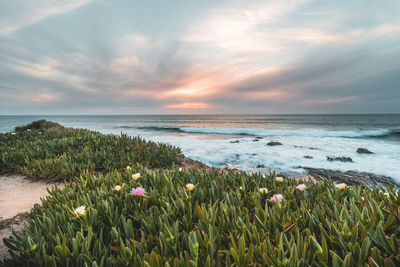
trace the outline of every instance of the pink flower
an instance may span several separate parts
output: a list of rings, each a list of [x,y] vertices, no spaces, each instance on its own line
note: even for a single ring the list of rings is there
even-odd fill
[[[306,185],[304,184],[298,184],[300,185],[296,186],[296,190],[297,189],[301,191],[304,191],[306,189]]]
[[[136,187],[138,188],[132,188],[131,193],[130,191],[130,195],[135,196],[144,196],[146,192],[146,190],[145,189],[141,187]]]
[[[275,202],[281,202],[283,198],[283,195],[281,194],[276,194],[272,196],[270,200],[270,201]]]

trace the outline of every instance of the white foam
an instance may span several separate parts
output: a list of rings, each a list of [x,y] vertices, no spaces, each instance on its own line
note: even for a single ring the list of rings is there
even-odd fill
[[[386,129],[374,130],[341,131],[324,130],[316,129],[288,130],[274,129],[250,128],[208,128],[186,127],[181,127],[180,130],[184,132],[191,133],[221,134],[238,135],[267,136],[293,136],[316,137],[347,137],[352,138],[357,137],[382,136],[390,134],[390,131]]]
[[[355,171],[370,172],[379,175],[383,175],[391,177],[400,182],[400,144],[385,142],[381,140],[355,139],[336,137],[329,137],[321,138],[297,136],[282,136],[266,138],[254,143],[253,138],[241,138],[239,143],[230,143],[233,139],[206,140],[197,138],[193,136],[154,136],[149,138],[150,140],[167,143],[180,147],[186,156],[213,166],[236,168],[246,171],[261,171],[267,173],[271,171],[279,171],[304,173],[304,170],[297,167],[301,166],[303,167],[322,168],[343,171],[353,170]],[[331,156],[338,157],[342,156],[351,157],[354,162],[327,161],[327,156]],[[359,154],[356,152],[358,147],[365,147],[376,154]],[[282,146],[265,146],[269,141],[278,141],[282,143]],[[262,164],[267,168],[256,168],[258,164]],[[312,156],[312,159],[307,159],[303,156]]]

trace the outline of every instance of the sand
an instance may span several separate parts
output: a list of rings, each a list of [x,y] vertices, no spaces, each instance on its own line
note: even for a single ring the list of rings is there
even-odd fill
[[[11,176],[0,176],[0,259],[8,255],[7,249],[3,243],[3,238],[9,237],[12,233],[12,229],[17,231],[22,229],[23,225],[27,220],[25,213],[29,212],[36,203],[41,204],[41,198],[48,196],[47,188],[52,189],[50,188],[56,184],[59,188],[64,188],[64,183],[49,183],[43,180],[38,180],[30,179],[17,175],[13,175]]]

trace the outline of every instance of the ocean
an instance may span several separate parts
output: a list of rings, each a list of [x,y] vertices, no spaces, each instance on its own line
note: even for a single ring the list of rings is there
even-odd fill
[[[296,176],[305,174],[303,167],[320,168],[342,171],[350,170],[368,172],[391,177],[400,183],[400,114],[396,115],[171,115],[77,116],[0,116],[0,132],[10,132],[17,126],[27,124],[40,118],[57,122],[65,126],[77,128],[85,128],[108,134],[118,134],[125,133],[132,136],[140,136],[148,140],[172,144],[181,148],[185,156],[205,163],[211,166],[220,167],[236,168],[249,172],[256,172],[269,173],[273,171],[290,176]],[[326,157],[351,157],[354,162],[328,161]],[[366,148],[375,154],[357,154],[357,148]],[[268,146],[268,142],[279,142],[283,145]]]

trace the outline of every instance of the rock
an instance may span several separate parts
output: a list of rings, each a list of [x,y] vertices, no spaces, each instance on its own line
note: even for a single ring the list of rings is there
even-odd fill
[[[321,150],[319,148],[313,147],[298,146],[293,146],[296,148],[307,148],[311,150]]]
[[[265,165],[263,164],[259,164],[255,167],[258,168],[265,168]]]
[[[314,157],[307,155],[302,158],[308,159],[312,159]]]
[[[267,146],[275,146],[282,145],[282,143],[274,141],[267,143]]]
[[[353,162],[352,158],[348,157],[343,157],[345,156],[339,157],[331,157],[327,156],[327,160],[330,161],[334,161],[349,162]]]
[[[330,170],[319,168],[314,168],[302,167],[311,175],[315,177],[322,177],[347,184],[348,185],[363,185],[372,188],[372,187],[389,186],[395,186],[396,182],[392,178],[385,176],[376,175],[372,173],[351,171],[351,170],[344,172]]]
[[[237,140],[233,140],[235,141],[230,141],[230,143],[239,143],[241,141]]]
[[[258,136],[256,137],[255,138],[255,139],[260,140],[265,138],[263,137]]]
[[[358,148],[357,151],[357,153],[362,154],[374,154],[374,153],[365,148]]]
[[[258,142],[260,140],[258,139],[253,139],[253,142]]]

